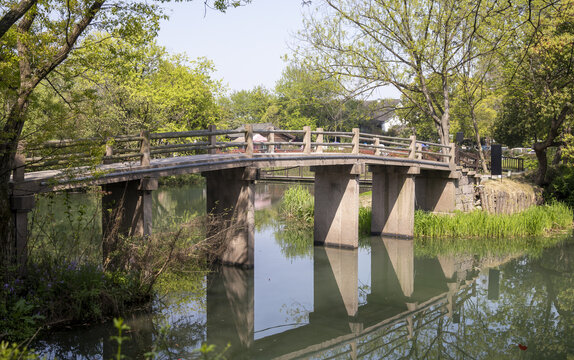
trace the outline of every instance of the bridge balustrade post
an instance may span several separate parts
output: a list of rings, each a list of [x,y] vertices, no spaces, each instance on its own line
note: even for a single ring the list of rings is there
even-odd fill
[[[108,140],[105,145],[105,157],[103,161],[103,164],[108,164],[113,163],[113,159],[110,159],[110,157],[112,157],[114,153],[113,147],[109,140]]]
[[[303,141],[304,143],[304,147],[303,151],[305,154],[309,154],[311,151],[311,127],[309,126],[304,126],[303,129],[305,132]]]
[[[269,146],[269,152],[271,153],[275,153],[275,144],[274,146],[275,140],[275,132],[274,134],[273,132],[269,134],[269,141],[271,144]]]
[[[353,134],[352,145],[353,143],[352,154],[359,154],[360,138],[360,129],[358,128],[353,128],[352,130]]]
[[[318,143],[315,150],[316,153],[323,153],[323,145],[319,145],[321,144],[325,141],[324,140],[323,128],[317,128],[316,131],[318,132],[316,140],[316,143]]]
[[[409,155],[409,159],[416,159],[416,152],[417,148],[416,137],[415,135],[411,135],[410,138],[411,143],[410,144]]]
[[[243,127],[245,127],[245,135],[244,135],[246,143],[246,147],[245,154],[250,157],[254,156],[253,155],[254,150],[253,137],[253,129],[251,124],[247,124]]]
[[[217,147],[217,136],[211,133],[208,137],[208,146],[209,146],[208,150],[208,154],[216,154],[217,150],[216,145]],[[208,125],[208,131],[210,132],[214,132],[218,129],[216,125]]]
[[[421,143],[417,143],[416,146],[416,152],[417,150],[416,159],[418,160],[422,160],[423,158],[422,148],[422,144]]]
[[[380,143],[380,138],[376,137],[375,139],[375,143],[374,144],[375,148],[374,155],[376,156],[380,156],[381,154]]]
[[[141,160],[140,165],[143,166],[149,166],[150,164],[151,157],[150,150],[150,139],[149,132],[148,130],[144,130],[139,134],[142,138],[141,143],[140,154],[141,152]]]
[[[12,220],[14,228],[13,238],[13,248],[11,256],[11,261],[20,266],[24,266],[27,261],[28,220],[28,213],[35,207],[35,197],[23,188],[22,183],[25,177],[25,156],[24,151],[26,143],[22,141],[18,143],[17,152],[15,156],[12,174],[13,186],[13,190],[10,201],[12,216]]]
[[[455,143],[450,143],[449,154],[450,155],[449,162],[449,166],[451,170],[451,171],[455,171],[456,167],[456,147]]]

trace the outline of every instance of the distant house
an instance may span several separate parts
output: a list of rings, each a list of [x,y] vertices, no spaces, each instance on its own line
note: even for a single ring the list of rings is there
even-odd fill
[[[380,100],[364,101],[364,106],[367,108],[366,111],[369,115],[367,119],[360,124],[360,131],[362,132],[378,134],[382,133],[386,133],[393,127],[401,124],[400,120],[395,111],[400,104],[400,100],[396,99],[384,99]]]
[[[252,124],[253,132],[254,142],[263,142],[268,140],[269,136],[269,130],[281,130],[270,123],[258,123]],[[295,140],[295,136],[290,134],[275,134],[275,142],[291,142]],[[244,133],[229,134],[228,136],[230,140],[236,142],[245,142]],[[245,127],[243,125],[235,129],[235,130],[243,132],[245,131]]]

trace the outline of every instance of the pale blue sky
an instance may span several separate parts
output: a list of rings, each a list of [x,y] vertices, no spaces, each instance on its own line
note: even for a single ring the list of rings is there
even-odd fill
[[[301,0],[254,0],[251,4],[222,13],[212,10],[204,11],[203,0],[194,0],[190,2],[172,2],[164,4],[171,19],[162,22],[159,37],[159,44],[165,46],[171,53],[186,53],[190,58],[205,57],[213,61],[217,70],[215,77],[222,80],[232,90],[250,89],[261,84],[272,91],[286,64],[280,57],[290,53],[289,44],[295,44],[294,35],[302,26],[303,13],[309,9],[301,5]],[[399,97],[397,89],[386,89],[371,97]]]
[[[225,14],[210,10],[204,12],[203,1],[197,0],[190,2],[167,4],[170,19],[162,23],[159,38],[159,44],[165,46],[171,53],[186,53],[190,58],[205,57],[214,61],[217,72],[215,76],[222,79],[233,90],[250,89],[260,84],[272,90],[285,65],[280,56],[289,53],[288,42],[292,42],[292,36],[302,25],[302,8],[300,0],[255,0],[247,6],[228,10]]]

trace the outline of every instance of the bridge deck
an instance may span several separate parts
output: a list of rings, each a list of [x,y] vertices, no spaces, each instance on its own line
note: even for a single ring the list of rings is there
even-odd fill
[[[92,167],[82,167],[60,170],[48,170],[26,173],[23,181],[18,183],[18,189],[23,192],[34,193],[84,187],[90,185],[100,185],[150,177],[160,177],[218,170],[241,167],[269,168],[267,167],[354,165],[358,164],[402,167],[406,168],[415,167],[427,170],[433,170],[450,171],[449,163],[396,157],[385,157],[361,154],[324,153],[316,154],[292,153],[256,153],[251,156],[241,153],[181,156],[155,159],[151,159],[150,165],[144,166],[137,162],[127,162],[99,165]]]

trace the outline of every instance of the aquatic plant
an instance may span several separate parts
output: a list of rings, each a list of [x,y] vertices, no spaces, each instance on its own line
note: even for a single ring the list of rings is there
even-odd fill
[[[370,235],[371,229],[371,220],[372,212],[370,208],[363,207],[359,207],[359,233],[362,235]]]
[[[288,188],[284,193],[280,208],[280,215],[285,219],[297,219],[305,222],[309,224],[313,224],[314,206],[314,199],[310,192],[304,186],[299,185]]]
[[[421,237],[442,238],[446,237],[459,238],[463,237],[488,238],[511,238],[525,236],[538,236],[554,230],[566,229],[572,225],[573,215],[572,210],[562,203],[555,202],[545,205],[532,207],[522,212],[514,214],[490,214],[484,211],[474,211],[469,213],[457,212],[451,215],[429,213],[421,211],[415,211],[415,224],[414,233],[415,237]]]

